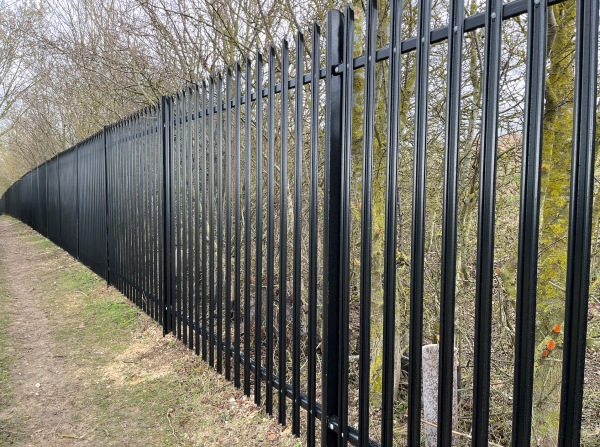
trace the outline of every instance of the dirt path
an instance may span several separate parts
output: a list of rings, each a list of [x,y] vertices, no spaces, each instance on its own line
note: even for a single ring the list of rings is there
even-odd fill
[[[39,305],[39,295],[33,285],[33,273],[44,260],[44,254],[23,243],[23,236],[19,234],[18,225],[5,220],[0,220],[0,268],[4,273],[10,296],[10,304],[6,306],[10,323],[8,333],[13,345],[9,350],[16,353],[10,373],[15,387],[11,389],[12,397],[7,408],[0,412],[0,421],[9,420],[18,421],[21,430],[31,436],[29,440],[44,445],[55,444],[58,436],[65,432],[72,433],[75,425],[68,403],[68,396],[74,385],[74,379],[65,373],[65,366],[58,355],[50,337],[47,318]]]
[[[163,337],[161,328],[112,287],[108,288],[100,278],[46,239],[16,220],[0,216],[0,445],[71,446],[190,446],[194,445],[245,446],[302,446],[302,442],[290,434],[289,427],[282,427],[248,398],[173,337]]]

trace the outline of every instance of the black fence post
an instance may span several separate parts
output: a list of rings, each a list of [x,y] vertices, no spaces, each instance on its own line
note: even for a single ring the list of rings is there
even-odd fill
[[[164,262],[162,267],[163,271],[164,292],[163,297],[163,336],[171,332],[171,315],[170,311],[171,299],[171,271],[170,267],[171,259],[171,226],[170,209],[171,205],[170,196],[169,141],[170,142],[169,126],[167,124],[170,115],[167,110],[169,97],[163,96],[161,100],[160,122],[163,171],[163,228],[164,232],[162,236],[164,237],[163,252],[163,258]]]
[[[340,304],[339,309],[340,333],[339,340],[341,352],[339,359],[339,395],[337,413],[339,432],[338,444],[342,447],[347,446],[349,441],[348,418],[349,361],[347,349],[349,349],[349,325],[350,273],[350,253],[351,235],[350,230],[351,208],[351,169],[353,89],[354,72],[353,68],[354,50],[354,13],[352,7],[348,6],[345,11],[344,24],[343,99],[343,140],[342,159],[340,165],[342,171],[341,182],[340,225]]]
[[[340,231],[342,160],[342,89],[343,77],[339,75],[337,66],[343,61],[344,38],[343,13],[332,9],[327,16],[326,73],[326,112],[324,178],[324,219],[323,324],[322,425],[322,446],[333,446],[338,444],[337,435],[333,429],[334,425],[328,420],[337,409],[339,394],[338,384],[339,380],[340,333],[339,320],[340,290],[339,278],[340,272]]]
[[[75,189],[76,211],[76,216],[77,220],[76,225],[77,231],[76,254],[76,259],[78,260],[80,259],[79,250],[79,145],[78,143],[75,148]]]
[[[569,224],[568,230],[567,271],[565,309],[565,328],[558,446],[580,446],[583,400],[587,325],[592,235],[592,214],[594,201],[596,128],[597,111],[596,107],[597,91],[598,36],[599,6],[597,0],[577,0],[575,82],[573,116],[572,159]]]
[[[34,172],[33,168],[30,172],[30,192],[29,213],[29,224],[31,228],[38,230],[35,228],[34,219],[34,213],[33,194],[34,194],[33,185],[34,173],[35,171],[37,176],[37,167]]]
[[[486,31],[484,49],[484,72],[482,81],[483,89],[482,102],[479,195],[479,208],[477,246],[477,262],[475,308],[475,332],[473,382],[472,438],[474,446],[488,445],[489,433],[489,422],[491,353],[492,300],[494,285],[494,266],[496,183],[498,139],[498,115],[502,29],[502,21],[495,18],[502,17],[503,2],[496,0],[488,0],[485,15]]]
[[[41,233],[41,229],[39,223],[40,211],[40,200],[39,173],[39,167],[38,165],[35,169],[36,175],[36,188],[35,192],[36,200],[34,210],[36,218],[34,219],[35,221],[35,230],[40,233]]]
[[[43,165],[43,171],[44,175],[42,200],[44,213],[44,220],[43,224],[45,229],[44,236],[49,239],[48,228],[48,160]]]
[[[107,287],[111,285],[110,278],[110,248],[111,242],[109,208],[109,198],[108,187],[109,181],[108,160],[107,137],[107,125],[102,130],[102,141],[104,152],[104,170],[105,192],[105,208],[106,230],[106,268],[105,272],[106,276]]]
[[[520,211],[516,301],[516,307],[513,408],[512,445],[523,445],[531,443],[532,409],[534,382],[536,332],[538,257],[540,210],[540,198],[544,121],[544,106],[547,50],[546,37],[548,26],[548,7],[546,2],[529,3],[528,16],[526,89],[525,104],[525,118],[523,128],[523,137]]]
[[[63,246],[62,237],[62,218],[61,203],[60,172],[60,154],[56,156],[56,169],[57,187],[58,195],[57,193],[58,205],[57,207],[58,211],[58,223],[57,241],[57,245]]]

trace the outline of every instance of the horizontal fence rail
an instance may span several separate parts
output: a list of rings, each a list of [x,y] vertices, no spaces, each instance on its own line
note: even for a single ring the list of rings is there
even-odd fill
[[[410,275],[406,445],[419,446],[423,438],[422,389],[423,310],[427,187],[429,71],[432,44],[447,42],[444,156],[441,293],[439,307],[439,383],[436,431],[438,446],[456,445],[453,423],[458,196],[460,113],[464,34],[485,28],[477,237],[472,419],[470,443],[488,445],[490,421],[491,323],[493,299],[499,86],[503,21],[527,13],[527,52],[518,253],[512,444],[528,446],[531,439],[540,204],[540,188],[548,16],[548,8],[562,0],[520,0],[509,3],[488,0],[485,11],[466,17],[462,0],[451,0],[447,26],[431,30],[431,1],[419,1],[416,37],[402,40],[403,1],[391,0],[389,45],[377,50],[378,3],[372,0],[366,6],[364,54],[355,58],[354,10],[328,12],[324,37],[316,22],[311,31],[311,63],[305,67],[305,37],[299,32],[291,55],[288,41],[270,47],[265,62],[260,52],[197,84],[191,84],[97,133],[25,174],[0,198],[0,213],[14,216],[65,249],[125,295],[171,333],[261,405],[285,425],[291,417],[292,432],[298,437],[305,428],[307,445],[394,445],[395,384],[397,221],[401,55],[416,52]],[[575,81],[564,347],[558,445],[578,446],[581,427],[590,258],[595,146],[598,34],[598,1],[577,0]],[[371,408],[373,209],[373,181],[377,64],[387,60],[387,161],[384,233],[382,399],[378,419],[381,432],[373,441]],[[357,378],[349,376],[351,264],[359,264],[360,296]],[[354,118],[362,125],[361,182],[359,215],[360,242],[352,234],[352,164]],[[363,115],[354,117],[355,73],[360,70],[364,85]],[[358,386],[356,427],[350,425],[349,386]],[[360,259],[352,258],[352,245],[360,244]]]

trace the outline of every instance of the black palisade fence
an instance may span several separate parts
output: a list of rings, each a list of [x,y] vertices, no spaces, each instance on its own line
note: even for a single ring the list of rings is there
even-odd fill
[[[311,34],[311,64],[305,65],[305,39],[299,32],[291,56],[287,39],[268,50],[266,74],[260,52],[199,83],[188,86],[104,129],[24,175],[0,198],[0,212],[16,217],[56,243],[118,289],[195,352],[272,414],[275,401],[280,424],[290,423],[296,436],[305,430],[308,445],[402,445],[422,445],[422,360],[428,99],[430,50],[435,43],[447,42],[443,206],[437,443],[447,447],[457,442],[452,430],[459,153],[463,35],[485,27],[482,95],[476,275],[471,442],[478,446],[489,445],[490,387],[500,57],[503,21],[527,13],[527,54],[518,253],[512,444],[529,445],[531,439],[542,147],[548,8],[561,0],[488,1],[485,11],[466,17],[462,0],[451,0],[447,26],[431,30],[431,1],[419,1],[417,36],[402,41],[403,0],[391,0],[388,46],[377,49],[378,4],[373,0],[366,5],[364,54],[355,58],[354,10],[328,12],[322,55],[320,27],[315,22]],[[581,429],[590,257],[596,111],[598,31],[598,1],[578,0],[570,207],[564,336],[558,446],[578,446]],[[410,305],[406,433],[395,433],[395,388],[397,209],[401,56],[416,51],[413,203],[410,266]],[[381,404],[376,416],[371,407],[373,177],[376,65],[388,60],[386,193],[385,200]],[[360,241],[351,233],[353,137],[357,118],[362,122],[362,185],[359,211]],[[351,265],[360,263],[359,338],[354,349],[350,329]],[[361,70],[364,83],[363,117],[354,117],[355,72]],[[357,389],[357,409],[351,419],[349,389]],[[358,351],[358,373],[350,376],[349,358]],[[360,260],[352,257],[352,247],[360,242]],[[374,417],[382,432],[372,433]],[[290,76],[290,56],[296,73]]]

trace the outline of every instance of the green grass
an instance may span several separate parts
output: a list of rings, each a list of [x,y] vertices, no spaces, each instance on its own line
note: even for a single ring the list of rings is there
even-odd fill
[[[38,233],[34,233],[36,234],[27,234],[24,239],[24,241],[30,243],[35,244],[41,249],[46,249],[55,246],[50,240]]]
[[[87,317],[91,317],[104,320],[114,324],[121,329],[125,329],[132,328],[136,323],[138,314],[138,310],[125,303],[111,302],[99,305],[95,304],[88,304],[83,308],[84,313]]]
[[[104,280],[81,264],[72,262],[69,257],[65,267],[58,272],[49,272],[45,275],[38,278],[38,287],[48,289],[42,304],[54,315],[60,315],[65,324],[55,325],[53,333],[56,343],[65,344],[77,343],[71,348],[76,352],[85,350],[88,345],[100,346],[116,352],[124,347],[125,340],[136,328],[142,313],[120,294],[113,289],[107,290]],[[47,284],[51,284],[49,290]],[[83,324],[84,328],[78,327]]]

